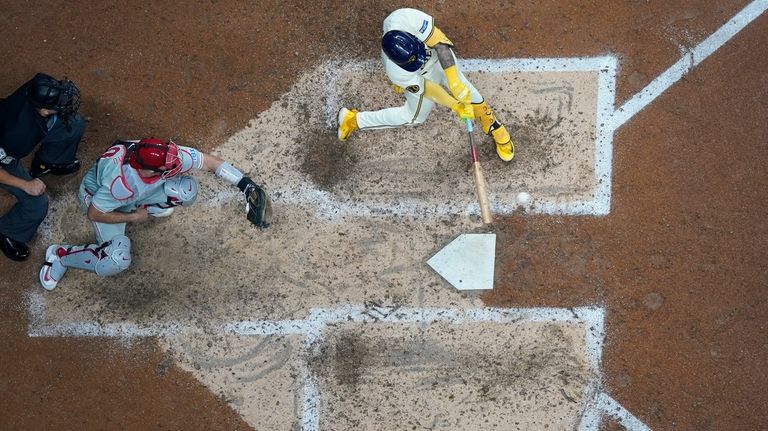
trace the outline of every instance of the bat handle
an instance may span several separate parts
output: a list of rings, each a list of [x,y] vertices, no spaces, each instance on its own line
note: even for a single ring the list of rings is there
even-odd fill
[[[473,144],[472,144],[470,149],[472,162],[475,163],[479,163],[479,156],[477,147]]]
[[[473,131],[473,121],[467,118],[465,121],[467,128],[469,138],[470,146],[470,152],[471,158],[473,162],[479,162],[479,157],[477,148],[474,142]]]

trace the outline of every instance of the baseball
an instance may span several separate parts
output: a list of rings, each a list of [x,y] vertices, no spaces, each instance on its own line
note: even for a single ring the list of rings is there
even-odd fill
[[[526,192],[521,192],[517,194],[516,199],[519,205],[525,205],[529,203],[531,199],[531,196]]]

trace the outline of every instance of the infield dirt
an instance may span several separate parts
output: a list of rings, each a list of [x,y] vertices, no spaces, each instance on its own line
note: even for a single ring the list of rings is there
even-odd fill
[[[765,49],[768,20],[762,15],[625,125],[615,134],[611,214],[598,218],[512,215],[497,222],[497,274],[494,292],[468,299],[474,304],[509,307],[605,305],[607,336],[602,369],[605,387],[616,400],[653,429],[759,429],[768,423],[765,338],[767,273],[765,263],[767,186],[763,158],[766,140],[766,56],[757,55]],[[215,151],[288,92],[304,74],[329,61],[377,58],[381,21],[399,2],[315,2],[311,6],[324,12],[308,14],[306,2],[264,0],[257,11],[248,3],[220,1],[181,7],[177,2],[108,4],[3,2],[2,53],[7,60],[0,74],[2,94],[8,94],[38,71],[72,78],[84,93],[83,113],[90,119],[79,157],[91,161],[114,139],[150,135],[176,138],[179,142]],[[0,429],[251,429],[231,408],[153,342],[29,336],[29,292],[42,294],[35,280],[47,238],[32,242],[33,258],[23,264],[2,260],[0,376]],[[410,4],[429,11],[458,46],[461,58],[524,58],[614,55],[619,61],[617,104],[628,99],[738,12],[747,1],[589,2],[582,1],[422,3]],[[158,319],[167,305],[175,316],[187,304],[203,319],[213,308],[192,273],[215,269],[217,261],[161,271],[146,265],[148,280],[172,278],[190,289],[171,290],[138,286],[114,292],[83,276],[88,297],[63,290],[60,296],[81,302],[79,309],[62,301],[50,303],[88,319],[102,312],[107,324],[125,316]],[[299,171],[327,191],[349,186],[316,153],[298,159]],[[221,213],[245,227],[239,210],[225,193],[221,208],[200,206],[143,231],[154,232],[163,223],[207,226],[193,214]],[[80,177],[45,179],[51,198],[65,206]],[[327,157],[352,172],[372,146],[361,145],[357,155],[337,145]],[[188,239],[203,249],[234,253],[190,228]],[[143,266],[163,253],[141,238],[137,247]],[[85,241],[91,234],[79,220],[59,238]],[[235,316],[253,312],[237,306],[237,289],[221,292]],[[524,167],[525,139],[537,140],[535,133],[517,129],[521,142],[516,166]],[[330,142],[321,127],[302,149]],[[380,241],[391,236],[389,223],[366,233]],[[474,226],[474,221],[460,215],[447,230]],[[395,263],[412,252],[406,247],[389,250]],[[375,282],[392,292],[408,288],[391,286],[393,276]],[[450,292],[434,277],[426,290]],[[213,233],[231,233],[233,226],[209,225]],[[428,125],[449,124],[451,118],[434,115]],[[421,240],[439,231],[432,227],[414,233]],[[300,260],[291,267],[290,279],[301,277]],[[466,158],[458,147],[450,171]],[[273,308],[267,300],[264,313],[295,313]],[[172,237],[169,246],[188,247],[181,238]],[[257,174],[267,177],[274,168],[258,166]],[[269,134],[289,134],[276,123]],[[258,253],[254,247],[240,252],[250,259]],[[334,265],[318,268],[327,280]],[[337,241],[319,255],[332,256]],[[349,262],[336,260],[339,269],[350,269]],[[369,291],[352,296],[376,296]]]

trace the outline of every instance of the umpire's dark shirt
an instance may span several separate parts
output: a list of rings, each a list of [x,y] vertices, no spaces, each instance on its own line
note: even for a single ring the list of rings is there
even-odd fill
[[[5,99],[0,101],[0,147],[4,148],[7,154],[17,159],[27,156],[44,137],[47,132],[46,119],[40,116],[34,106],[31,105],[26,96],[26,89],[28,82]]]

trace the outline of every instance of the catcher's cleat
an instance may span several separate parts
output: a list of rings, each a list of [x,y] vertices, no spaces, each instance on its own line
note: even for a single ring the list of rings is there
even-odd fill
[[[495,141],[497,154],[503,161],[508,162],[514,158],[514,144],[509,134],[504,126],[496,122],[490,129],[490,133]]]
[[[65,273],[67,268],[60,262],[60,258],[63,254],[67,254],[65,249],[59,245],[54,244],[47,248],[45,256],[45,261],[39,273],[39,278],[43,288],[49,291],[55,289],[58,283]]]
[[[345,141],[354,131],[358,129],[356,115],[358,111],[354,109],[348,109],[343,107],[339,110],[338,117],[338,137],[341,141]]]

